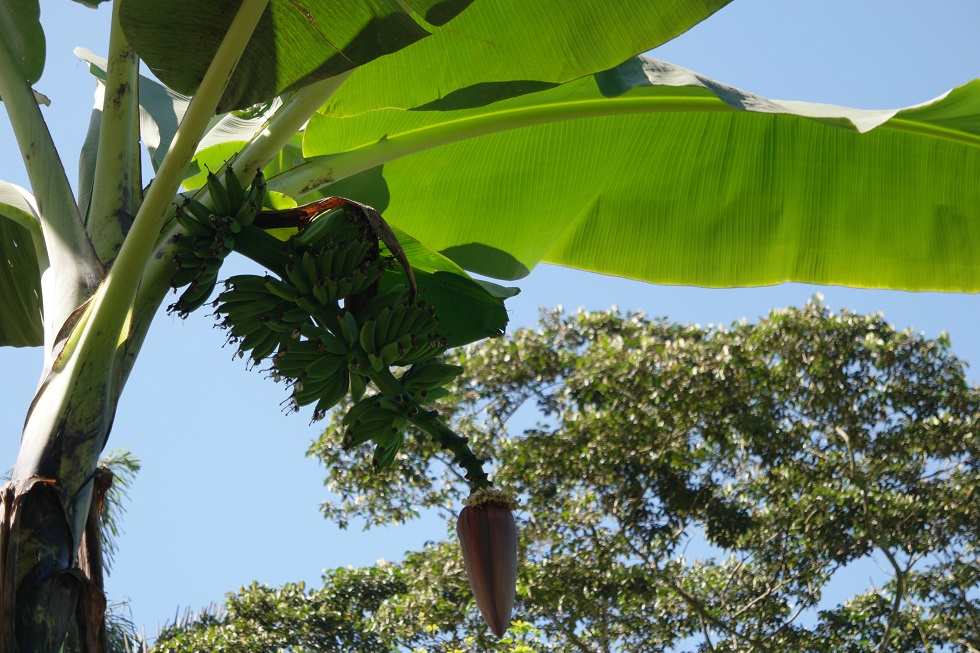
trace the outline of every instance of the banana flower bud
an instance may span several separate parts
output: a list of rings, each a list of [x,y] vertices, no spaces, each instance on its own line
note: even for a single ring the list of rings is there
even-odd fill
[[[506,492],[489,489],[480,489],[473,492],[465,501],[457,522],[457,533],[460,540],[464,562],[470,586],[482,615],[496,637],[502,637],[508,627],[515,602],[517,573],[517,537],[515,521],[512,512],[517,505],[516,500]]]

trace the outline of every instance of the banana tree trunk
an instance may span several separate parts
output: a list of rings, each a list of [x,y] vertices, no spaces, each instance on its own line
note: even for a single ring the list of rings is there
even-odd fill
[[[115,405],[111,383],[111,366],[92,361],[73,361],[59,373],[51,373],[41,386],[28,414],[18,459],[3,493],[2,561],[2,606],[3,650],[21,653],[59,651],[76,611],[79,595],[89,597],[102,591],[78,566],[79,545],[87,538],[86,527],[89,521],[98,458],[108,434]]]

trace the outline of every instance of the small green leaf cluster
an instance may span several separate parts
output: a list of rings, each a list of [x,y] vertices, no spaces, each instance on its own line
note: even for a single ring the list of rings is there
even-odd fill
[[[366,617],[376,612],[388,598],[406,590],[405,578],[388,564],[364,569],[338,569],[325,574],[323,589],[308,591],[303,583],[289,584],[275,589],[255,583],[229,596],[226,604],[219,610],[203,612],[163,629],[152,649],[155,653],[175,653],[181,651],[224,651],[240,653],[267,653],[273,651],[312,651],[346,653],[381,653],[391,650]]]

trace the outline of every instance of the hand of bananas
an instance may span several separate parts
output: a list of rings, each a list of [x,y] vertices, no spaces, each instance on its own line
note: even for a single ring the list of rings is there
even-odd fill
[[[445,388],[463,369],[437,360],[448,346],[433,308],[415,297],[414,275],[393,232],[374,209],[344,198],[331,198],[293,210],[307,215],[297,234],[284,243],[264,234],[279,261],[279,276],[239,275],[227,279],[215,303],[217,315],[241,355],[255,364],[269,360],[273,377],[291,384],[291,407],[313,405],[316,420],[349,395],[354,404],[342,421],[347,429],[343,446],[352,447],[372,440],[375,444],[374,463],[379,468],[391,465],[401,447],[408,424],[416,424],[452,451],[475,485],[486,484],[486,474],[466,443],[439,421],[437,413],[427,406],[449,393]],[[260,231],[261,224],[252,225],[261,209],[265,184],[261,172],[245,190],[228,165],[220,177],[209,173],[207,187],[210,206],[190,198],[180,207],[176,218],[183,232],[174,239],[175,287],[188,285],[171,309],[184,316],[203,305],[214,290],[222,261],[247,234]],[[383,274],[394,266],[396,257],[405,269],[405,283],[381,285]],[[369,381],[378,392],[364,398]],[[382,255],[380,239],[392,256]],[[263,222],[274,212],[262,212]],[[321,208],[341,210],[316,213]]]
[[[190,197],[177,210],[176,219],[183,232],[175,237],[173,259],[177,271],[171,282],[174,288],[189,286],[169,309],[184,317],[204,304],[216,288],[218,272],[224,258],[235,248],[235,236],[241,232],[242,228],[251,224],[261,208],[265,190],[264,179],[260,171],[247,191],[242,187],[230,165],[224,167],[223,184],[213,172],[208,175],[207,188],[211,203],[210,207]]]

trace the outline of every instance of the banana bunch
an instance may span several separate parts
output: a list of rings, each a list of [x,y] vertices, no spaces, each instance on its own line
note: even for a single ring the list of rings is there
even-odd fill
[[[219,325],[229,330],[229,341],[237,343],[241,357],[247,354],[255,364],[268,357],[286,344],[299,338],[302,333],[313,329],[314,325],[308,313],[281,296],[281,281],[269,276],[237,275],[225,281],[226,290],[218,296],[215,315],[223,318]]]
[[[357,328],[352,315],[348,314],[339,320],[337,328],[341,335],[336,335],[320,325],[307,326],[300,330],[304,339],[285,345],[272,361],[277,375],[293,379],[291,397],[294,409],[316,402],[314,409],[314,420],[322,419],[330,408],[342,401],[350,390],[356,398],[363,394],[366,385],[362,376],[351,372],[351,361],[356,352],[352,347],[355,338],[350,330]]]
[[[420,405],[426,405],[451,394],[445,386],[450,383],[463,372],[463,366],[448,364],[438,359],[432,359],[423,363],[413,365],[399,379],[404,388],[411,394],[413,400]]]
[[[316,403],[314,410],[314,419],[322,418],[330,408],[343,400],[348,393],[351,377],[348,367],[348,352],[342,342],[331,334],[324,332],[315,338],[304,340],[285,345],[273,359],[273,365],[279,375],[293,378],[292,391],[292,402],[296,411],[301,406]]]
[[[169,309],[185,316],[205,303],[217,286],[217,275],[223,260],[235,247],[235,237],[243,227],[252,223],[261,208],[265,190],[265,181],[260,171],[247,191],[241,185],[230,166],[225,166],[222,182],[214,173],[209,173],[207,185],[212,207],[189,197],[177,210],[176,219],[183,232],[174,238],[173,260],[177,271],[171,282],[174,288],[189,286]]]
[[[247,356],[255,364],[271,357],[273,377],[279,380],[288,379],[292,386],[292,404],[296,408],[316,402],[315,415],[320,416],[346,396],[350,387],[349,361],[352,351],[347,342],[314,321],[309,310],[297,304],[298,297],[295,288],[281,280],[270,276],[238,275],[225,280],[226,290],[217,297],[215,314],[221,319],[219,326],[229,330],[229,341],[238,345],[240,356]],[[348,329],[357,327],[352,317],[343,323]],[[362,394],[365,384],[362,377],[358,376]],[[354,337],[351,333],[348,340],[353,343]]]
[[[405,389],[412,394],[410,398],[404,396],[392,398],[382,394],[373,395],[359,400],[350,408],[342,420],[345,430],[343,446],[347,450],[370,441],[376,443],[372,461],[376,469],[381,469],[390,466],[403,445],[406,429],[412,415],[418,414],[420,406],[430,403],[436,399],[448,395],[449,391],[443,387],[462,372],[462,367],[433,360],[413,366],[399,378]]]
[[[434,333],[439,324],[433,308],[421,301],[411,303],[405,302],[383,306],[376,316],[369,315],[360,326],[359,337],[359,344],[366,354],[373,369],[378,370],[390,366],[403,366],[427,360],[441,353],[448,346],[444,337]]]
[[[415,298],[416,289],[410,267],[397,242],[384,241],[390,252],[399,252],[410,285],[395,282],[379,292],[381,278],[396,259],[381,255],[380,242],[384,229],[350,211],[333,211],[319,214],[283,245],[282,277],[243,275],[230,278],[215,304],[221,326],[229,330],[229,341],[237,343],[240,355],[256,363],[269,359],[273,377],[291,384],[291,405],[298,410],[301,406],[314,405],[314,419],[323,418],[328,410],[349,396],[353,404],[343,420],[346,430],[344,446],[353,447],[371,441],[375,444],[374,463],[378,468],[389,466],[401,449],[407,426],[414,421],[435,419],[435,412],[423,407],[448,394],[445,387],[462,369],[435,359],[447,349],[448,340],[438,332],[439,322],[433,307]],[[234,237],[237,221],[223,221],[209,217],[211,239]],[[220,261],[223,245],[212,243],[210,254]],[[369,382],[381,392],[364,398]],[[356,294],[356,302],[338,302]]]
[[[304,297],[321,305],[331,306],[346,297],[360,293],[372,286],[395,263],[392,257],[380,256],[377,236],[362,222],[353,218],[344,210],[324,214],[311,222],[309,226],[289,240],[290,253],[286,265],[287,279]]]
[[[408,414],[412,409],[403,402],[399,403],[384,395],[374,395],[362,399],[352,406],[342,421],[346,429],[343,444],[344,448],[348,449],[370,441],[376,444],[373,460],[374,468],[381,469],[387,467],[393,462],[404,441],[404,431],[408,423]]]

